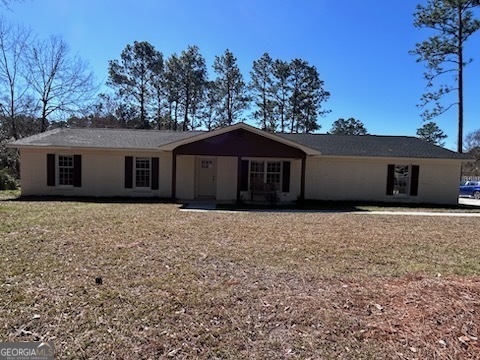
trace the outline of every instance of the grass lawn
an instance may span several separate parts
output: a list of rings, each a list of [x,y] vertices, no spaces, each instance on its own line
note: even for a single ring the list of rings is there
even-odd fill
[[[154,359],[158,358],[213,359],[458,359],[479,357],[480,351],[480,218],[444,217],[416,217],[339,213],[251,212],[180,212],[177,205],[148,203],[96,203],[65,201],[12,201],[4,194],[0,207],[0,341],[53,340],[58,359]],[[100,276],[103,284],[95,283]]]

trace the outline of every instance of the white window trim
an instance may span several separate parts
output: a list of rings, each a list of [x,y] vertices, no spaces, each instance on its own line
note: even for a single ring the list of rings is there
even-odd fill
[[[149,191],[151,190],[152,180],[152,158],[150,157],[144,157],[140,156],[138,157],[134,157],[133,166],[133,189],[143,191]],[[149,186],[147,187],[137,186],[137,159],[148,160],[149,164],[149,169],[148,167],[149,173]]]
[[[263,183],[266,184],[267,178],[267,163],[270,162],[276,162],[280,163],[280,179],[278,192],[282,192],[283,186],[283,160],[279,159],[261,158],[257,159],[254,158],[250,159],[245,159],[249,161],[248,172],[248,189],[251,189],[251,163],[254,162],[263,162],[264,164],[263,179]]]
[[[68,189],[72,189],[74,186],[75,167],[74,160],[74,155],[70,154],[58,154],[56,155],[55,168],[55,175],[56,187],[61,188]],[[60,167],[61,169],[60,162],[60,157],[71,157],[72,159],[72,165],[73,166],[69,167],[62,166],[62,168],[69,168],[73,169],[73,171],[72,184],[60,184]]]
[[[410,164],[402,164],[398,163],[400,164],[393,164],[394,166],[394,182],[393,193],[393,197],[399,197],[403,198],[406,197],[410,197],[410,193],[412,177],[412,165]],[[405,193],[395,193],[395,170],[397,166],[406,166],[408,169],[408,180]]]

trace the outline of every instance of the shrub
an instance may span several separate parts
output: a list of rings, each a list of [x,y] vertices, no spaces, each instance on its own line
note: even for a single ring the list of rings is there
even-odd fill
[[[277,205],[280,200],[280,198],[276,191],[274,191],[274,192],[266,194],[265,197],[268,202],[269,202],[270,206],[274,206]]]
[[[16,179],[6,170],[8,169],[0,169],[0,190],[14,190],[17,188],[17,184]]]

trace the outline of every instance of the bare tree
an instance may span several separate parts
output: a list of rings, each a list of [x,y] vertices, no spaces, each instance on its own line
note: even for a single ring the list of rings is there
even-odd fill
[[[10,9],[9,4],[16,1],[17,2],[22,2],[25,0],[0,0],[0,7],[3,7],[7,9]]]
[[[88,64],[76,55],[72,56],[69,47],[62,38],[53,35],[48,41],[39,41],[32,45],[27,57],[27,72],[26,77],[33,91],[38,98],[41,122],[41,131],[46,131],[49,119],[55,120],[55,116],[67,115],[71,116],[81,111],[87,101],[91,100],[96,89],[93,72],[89,68]]]
[[[0,18],[0,87],[2,93],[0,107],[1,113],[6,125],[8,136],[18,139],[19,135],[16,122],[16,118],[20,113],[24,114],[28,112],[28,108],[31,103],[27,97],[28,84],[21,75],[23,63],[29,44],[31,36],[31,31],[24,27],[13,25]]]

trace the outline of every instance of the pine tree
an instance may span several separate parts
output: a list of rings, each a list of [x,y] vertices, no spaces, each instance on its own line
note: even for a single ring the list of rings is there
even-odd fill
[[[231,125],[241,120],[241,116],[244,110],[248,108],[249,102],[243,77],[237,65],[237,60],[232,53],[227,49],[222,56],[216,56],[213,67],[217,77],[215,81],[214,92],[215,90],[220,101],[217,109],[219,118],[217,120],[218,126],[226,126]]]
[[[250,75],[251,80],[249,86],[255,106],[255,110],[252,114],[253,118],[256,119],[262,130],[266,130],[272,132],[276,131],[277,126],[276,119],[274,116],[274,107],[275,103],[273,97],[273,61],[267,52],[260,59],[253,62],[253,66]]]
[[[340,118],[333,123],[330,132],[331,134],[346,135],[366,135],[368,134],[367,130],[362,122],[353,118],[350,118],[347,120]]]
[[[125,102],[138,108],[141,128],[150,128],[149,113],[149,106],[153,98],[154,91],[152,86],[155,79],[155,74],[163,72],[163,55],[147,42],[139,42],[135,41],[133,45],[127,45],[121,54],[121,61],[113,60],[109,61],[109,78],[106,84],[116,89],[118,94]]]
[[[463,110],[464,105],[463,94],[464,67],[471,61],[464,59],[464,46],[469,37],[480,28],[480,21],[474,18],[472,10],[480,5],[480,0],[428,0],[426,5],[418,5],[414,18],[414,25],[418,28],[427,28],[434,31],[435,35],[420,43],[416,43],[416,48],[411,53],[418,56],[417,62],[425,62],[428,70],[424,74],[428,88],[434,88],[434,81],[443,75],[454,73],[456,81],[456,85],[444,84],[440,85],[434,90],[425,93],[422,97],[420,106],[425,107],[433,102],[433,107],[425,110],[422,115],[425,120],[430,120],[442,114],[454,106],[458,104],[458,152],[462,153],[464,115]],[[444,105],[445,97],[452,92],[457,92],[457,100]]]
[[[440,146],[444,146],[445,142],[443,140],[447,138],[447,136],[438,126],[435,122],[428,122],[418,129],[416,133],[418,137],[426,141]]]

